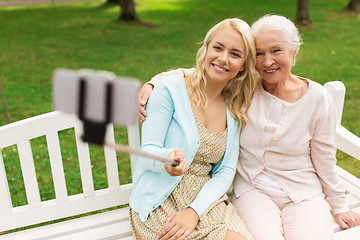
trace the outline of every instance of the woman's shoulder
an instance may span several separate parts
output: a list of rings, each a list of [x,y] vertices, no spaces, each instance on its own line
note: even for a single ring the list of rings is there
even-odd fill
[[[319,83],[309,79],[307,79],[309,83],[309,89],[311,86],[311,90],[315,93],[316,93],[316,95],[324,97],[330,97],[329,93],[325,87]]]
[[[305,79],[308,81],[309,85],[309,90],[308,88],[309,94],[309,96],[314,104],[319,104],[323,105],[325,104],[327,105],[332,103],[332,99],[330,94],[324,86],[319,83],[309,79]]]
[[[165,77],[156,87],[161,86],[167,88],[176,88],[181,86],[184,85],[184,76],[181,74],[176,74],[174,75],[170,75]]]
[[[175,99],[179,97],[181,97],[177,95],[182,95],[178,93],[185,91],[186,93],[186,88],[183,75],[179,74],[175,74],[177,75],[171,75],[166,77],[154,87],[153,93],[151,94],[150,99],[153,95],[158,96],[163,96],[163,97]]]

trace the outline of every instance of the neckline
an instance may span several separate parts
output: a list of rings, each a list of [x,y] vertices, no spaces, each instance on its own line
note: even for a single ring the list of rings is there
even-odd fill
[[[261,81],[259,81],[260,86],[262,90],[265,94],[267,96],[278,101],[279,101],[284,104],[289,106],[294,105],[302,101],[308,93],[312,85],[310,80],[302,77],[296,76],[299,78],[302,80],[303,80],[308,83],[308,87],[306,91],[297,101],[293,102],[288,102],[275,96],[270,93],[266,91],[262,85]]]
[[[193,112],[194,118],[196,122],[197,123],[208,132],[211,134],[217,135],[221,135],[226,134],[227,130],[227,126],[224,131],[220,132],[213,132],[211,131],[202,124],[198,119],[194,113]]]

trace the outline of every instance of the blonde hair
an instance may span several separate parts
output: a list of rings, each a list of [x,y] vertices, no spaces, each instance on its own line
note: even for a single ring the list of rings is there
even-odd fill
[[[253,92],[259,79],[259,75],[255,68],[256,56],[256,52],[254,42],[254,38],[250,26],[243,20],[236,18],[229,18],[231,19],[226,19],[213,26],[207,33],[203,42],[203,44],[198,51],[196,61],[196,67],[194,72],[191,76],[190,84],[189,95],[197,104],[206,109],[207,105],[207,97],[205,93],[206,84],[205,67],[204,61],[208,48],[209,44],[217,32],[224,27],[229,26],[241,34],[245,43],[246,53],[245,69],[238,73],[237,76],[230,80],[223,89],[222,93],[226,100],[227,108],[233,117],[238,120],[240,128],[241,127],[245,126],[247,122],[246,111],[250,105]]]

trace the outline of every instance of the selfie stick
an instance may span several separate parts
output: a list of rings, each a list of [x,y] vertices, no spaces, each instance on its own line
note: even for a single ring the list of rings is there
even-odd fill
[[[124,145],[108,143],[105,142],[106,125],[110,123],[112,118],[112,110],[111,112],[112,106],[113,86],[110,81],[106,84],[106,96],[105,107],[106,111],[105,122],[101,123],[96,122],[87,120],[84,114],[85,108],[86,90],[87,82],[83,76],[80,80],[79,96],[78,107],[78,115],[80,120],[83,121],[84,126],[84,130],[82,138],[83,141],[100,145],[104,145],[111,148],[115,149],[119,151],[137,155],[156,160],[174,166],[179,166],[179,161],[161,157],[134,149]]]
[[[161,157],[151,154],[144,152],[138,151],[140,150],[133,149],[127,146],[118,144],[105,143],[104,146],[106,146],[112,148],[113,148],[119,151],[137,155],[144,157],[149,158],[159,161],[160,161],[164,163],[169,164],[173,166],[178,166],[179,164],[180,163],[176,160],[173,160],[166,158]]]

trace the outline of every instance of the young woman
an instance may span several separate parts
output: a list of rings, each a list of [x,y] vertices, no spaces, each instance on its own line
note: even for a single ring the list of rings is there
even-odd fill
[[[142,151],[178,160],[180,164],[176,167],[145,158],[140,158],[133,178],[134,186],[130,200],[130,220],[134,236],[139,239],[252,239],[241,219],[237,215],[234,207],[227,199],[226,193],[232,182],[236,169],[240,129],[247,121],[245,113],[250,104],[252,94],[258,79],[255,68],[255,54],[254,41],[249,25],[240,19],[226,19],[209,30],[197,55],[197,64],[194,72],[190,76],[174,75],[156,86],[147,104],[147,117],[142,126]]]

